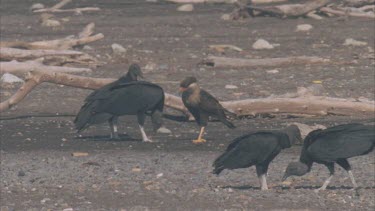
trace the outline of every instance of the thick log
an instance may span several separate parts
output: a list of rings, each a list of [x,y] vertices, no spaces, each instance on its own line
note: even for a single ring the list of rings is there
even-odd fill
[[[14,48],[10,48],[0,47],[0,60],[9,60],[7,61],[14,60],[26,60],[33,59],[41,57],[50,56],[72,56],[83,55],[83,53],[78,51],[68,50],[27,50]]]
[[[317,57],[299,56],[295,57],[277,58],[254,59],[232,58],[225,57],[209,56],[206,61],[203,62],[207,65],[217,67],[232,67],[236,68],[247,67],[277,67],[291,65],[299,65],[314,64],[318,64],[330,62],[330,60]]]
[[[349,16],[353,17],[368,18],[373,19],[375,18],[375,14],[373,13],[368,13],[362,12],[364,13],[359,12],[355,12],[345,11],[335,10],[328,7],[323,7],[319,9],[322,13],[323,12],[336,15],[343,16]]]
[[[324,97],[320,96],[303,97],[291,98],[281,98],[251,99],[235,101],[222,102],[223,106],[239,115],[254,115],[264,113],[274,113],[279,114],[284,113],[295,114],[326,115],[330,114],[347,115],[351,116],[358,115],[364,116],[369,115],[373,116],[375,109],[375,105],[374,101],[362,101]],[[91,89],[97,89],[102,86],[115,80],[116,79],[92,78],[72,75],[68,74],[53,72],[32,71],[25,84],[17,93],[7,100],[0,103],[0,113],[8,109],[19,102],[38,84],[46,82],[70,86],[78,88]],[[186,113],[186,109],[183,104],[181,98],[166,93],[165,104],[166,106]]]

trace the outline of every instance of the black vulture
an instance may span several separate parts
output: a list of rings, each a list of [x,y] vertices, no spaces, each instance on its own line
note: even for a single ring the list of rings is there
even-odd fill
[[[231,115],[235,115],[224,108],[219,102],[219,101],[206,91],[200,88],[195,77],[186,77],[180,84],[180,92],[182,92],[182,100],[185,106],[194,117],[196,121],[201,128],[200,133],[197,140],[193,140],[193,143],[197,144],[207,142],[202,137],[203,133],[209,119],[209,116],[213,116],[217,118],[228,127],[232,129],[236,127],[227,119],[226,113]]]
[[[266,179],[269,164],[280,152],[283,149],[291,147],[292,144],[296,143],[302,139],[299,128],[295,125],[291,125],[283,130],[273,131],[260,131],[247,134],[233,140],[228,146],[225,152],[216,159],[213,164],[214,169],[213,173],[218,175],[225,169],[230,169],[247,168],[254,165],[256,166],[257,175],[260,181],[261,189],[266,190],[268,189]]]
[[[291,162],[288,166],[283,177],[283,181],[290,176],[301,176],[309,172],[314,162],[322,164],[326,166],[330,173],[329,177],[320,188],[315,191],[325,190],[334,174],[334,164],[336,163],[347,171],[355,189],[358,188],[353,175],[351,171],[351,167],[347,159],[353,157],[367,154],[374,149],[375,141],[375,130],[374,126],[353,123],[351,124],[345,124],[332,127],[322,130],[321,129],[310,132],[305,138],[300,157],[299,162]]]
[[[104,86],[90,94],[85,100],[85,104],[81,108],[74,121],[76,129],[80,132],[90,126],[90,125],[102,123],[108,121],[111,129],[111,138],[118,138],[117,126],[118,122],[118,117],[124,115],[137,115],[139,125],[142,135],[143,141],[151,141],[144,131],[143,126],[145,121],[146,113],[150,113],[155,130],[161,128],[162,124],[162,113],[164,105],[164,92],[162,88],[155,84],[143,81],[137,81],[137,76],[142,76],[142,72],[137,64],[131,65],[127,74],[116,81]]]

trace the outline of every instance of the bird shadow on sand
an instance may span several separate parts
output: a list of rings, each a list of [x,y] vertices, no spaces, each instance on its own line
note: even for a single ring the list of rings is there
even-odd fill
[[[108,135],[103,135],[85,136],[77,136],[73,139],[79,140],[90,141],[109,141],[113,142],[130,141],[139,142],[143,141],[141,139],[137,139],[133,138],[127,134],[119,134],[119,138],[116,139],[112,138]]]

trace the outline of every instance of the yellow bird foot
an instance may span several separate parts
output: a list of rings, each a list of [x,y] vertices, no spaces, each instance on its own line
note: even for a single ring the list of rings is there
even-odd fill
[[[198,139],[191,141],[195,144],[201,144],[206,142],[206,140],[204,139]]]

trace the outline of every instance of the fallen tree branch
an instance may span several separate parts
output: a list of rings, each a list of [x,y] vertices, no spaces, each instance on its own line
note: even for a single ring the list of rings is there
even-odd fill
[[[252,99],[234,101],[222,102],[223,106],[239,115],[254,115],[264,113],[275,113],[279,114],[284,113],[297,114],[322,115],[332,114],[341,115],[373,115],[375,111],[374,101],[360,101],[318,96],[307,96],[309,97],[286,98],[278,98]],[[3,112],[19,102],[37,85],[41,83],[46,82],[87,89],[96,89],[115,80],[115,79],[94,78],[78,76],[68,74],[53,72],[32,71],[30,72],[25,84],[9,99],[0,103],[0,112]],[[166,106],[186,113],[186,109],[183,104],[181,98],[170,94],[166,94],[165,103]]]
[[[219,67],[238,67],[236,68],[245,67],[277,67],[289,65],[297,65],[314,64],[318,64],[330,62],[330,60],[317,57],[299,56],[295,57],[277,58],[255,59],[232,58],[225,57],[209,56],[203,63],[210,66]]]
[[[68,50],[27,50],[14,48],[10,48],[0,47],[0,60],[9,60],[7,61],[14,60],[25,60],[48,56],[67,56],[82,55],[83,53],[78,51]]]
[[[354,17],[369,18],[375,18],[375,14],[373,13],[368,13],[362,12],[364,13],[356,12],[345,11],[335,10],[328,7],[323,7],[319,9],[321,12],[328,13],[341,16],[350,16]]]

